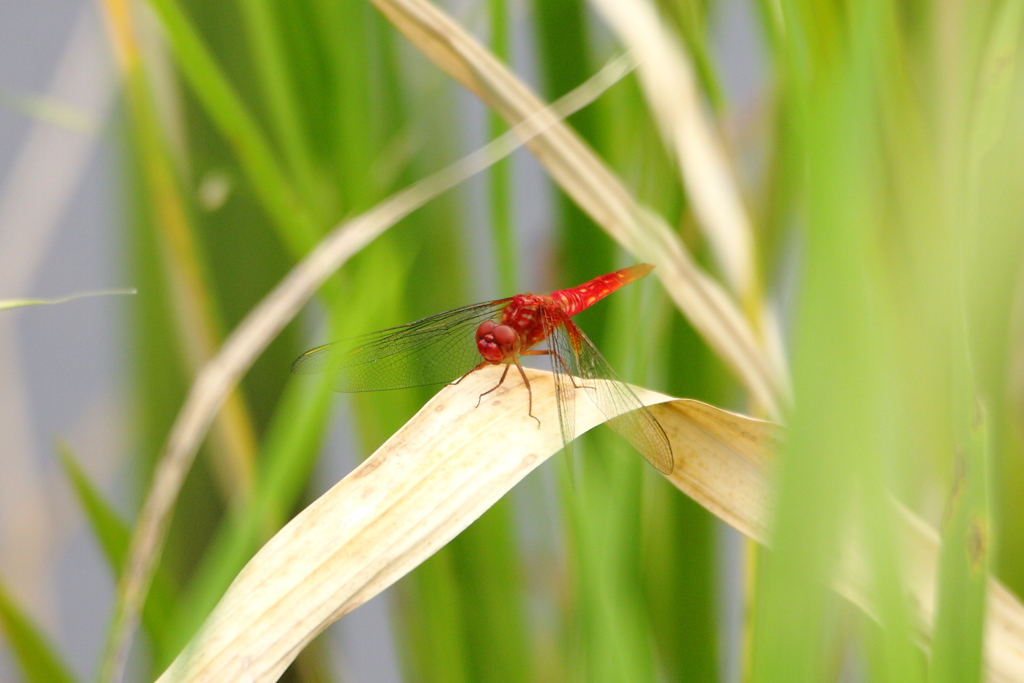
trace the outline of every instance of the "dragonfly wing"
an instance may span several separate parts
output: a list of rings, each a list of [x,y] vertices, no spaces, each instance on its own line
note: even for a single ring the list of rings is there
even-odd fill
[[[622,381],[589,338],[567,317],[561,324],[553,328],[549,343],[553,351],[552,362],[556,368],[556,378],[561,374],[558,370],[559,364],[577,378],[575,391],[585,393],[608,419],[608,424],[620,434],[660,472],[668,475],[673,469],[673,454],[667,435],[650,410],[644,406],[629,386]],[[574,390],[573,381],[571,377],[564,380],[570,391]],[[590,379],[607,380],[590,384]]]
[[[331,388],[340,392],[357,392],[387,390],[444,383],[458,379],[483,361],[476,347],[475,331],[482,321],[495,318],[511,299],[505,299],[463,307],[438,314],[407,324],[315,348],[301,355],[292,365],[292,371],[298,375],[328,371],[336,374]]]
[[[564,355],[556,343],[561,327],[567,322],[572,323],[567,317],[556,311],[542,309],[542,322],[548,342],[550,360],[552,365],[556,394],[556,401],[562,437],[571,462],[571,443],[575,437],[575,397],[576,385],[573,377],[575,366],[563,360]]]

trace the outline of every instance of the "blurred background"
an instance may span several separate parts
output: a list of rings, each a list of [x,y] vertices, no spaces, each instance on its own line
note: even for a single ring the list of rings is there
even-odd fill
[[[133,429],[128,305],[124,298],[89,298],[63,306],[9,310],[0,320],[0,361],[3,365],[0,398],[0,571],[4,585],[53,637],[79,674],[90,671],[102,641],[102,626],[113,597],[112,577],[55,457],[58,438],[75,444],[84,465],[127,517],[136,497],[128,463]],[[8,4],[1,27],[0,126],[0,298],[50,297],[121,286],[129,280],[125,243],[127,194],[117,132],[118,106],[117,80],[96,6],[88,1]],[[10,659],[5,642],[0,660],[0,681],[21,681],[20,672]]]
[[[1017,64],[1022,2],[662,0],[657,8],[693,64],[705,113],[720,137],[755,231],[757,296],[741,304],[766,310],[793,368],[797,407],[780,487],[778,554],[774,560],[669,485],[622,444],[599,430],[581,440],[575,486],[552,459],[425,565],[327,630],[285,674],[293,681],[558,681],[925,680],[930,666],[907,622],[882,630],[844,603],[803,589],[831,568],[830,544],[850,516],[864,515],[867,538],[884,540],[890,519],[864,513],[891,493],[939,529],[950,518],[951,492],[967,478],[991,537],[984,563],[1019,596],[1024,590],[1024,467],[1020,438],[1024,381],[1024,283],[1020,276],[1024,96]],[[13,643],[29,632],[68,680],[90,680],[99,666],[125,544],[167,432],[197,371],[243,317],[329,229],[506,130],[487,108],[431,64],[369,4],[352,0],[90,2],[7,2],[0,25],[0,299],[47,298],[114,288],[136,288],[135,296],[103,296],[0,312],[0,607],[8,640],[0,640],[0,681],[56,680],[29,668]],[[570,286],[635,262],[559,190],[529,154],[522,150],[403,220],[348,263],[260,358],[225,407],[189,474],[131,659],[128,680],[152,680],[173,660],[241,566],[280,525],[356,466],[417,410],[435,389],[342,396],[288,372],[294,357],[310,347],[490,298]],[[579,316],[581,326],[628,381],[732,410],[766,416],[650,277]],[[579,0],[451,0],[442,6],[549,102],[581,83],[623,47],[595,10]],[[665,218],[705,269],[718,273],[678,168],[632,75],[569,120],[643,203]],[[198,36],[209,53],[170,49],[182,35]],[[810,627],[816,635],[795,651],[779,644]],[[969,579],[950,579],[953,593],[969,596]],[[230,102],[210,95],[221,83],[238,97]]]

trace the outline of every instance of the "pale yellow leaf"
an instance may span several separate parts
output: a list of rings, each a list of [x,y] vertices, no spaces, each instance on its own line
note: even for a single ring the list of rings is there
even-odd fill
[[[511,377],[477,407],[478,396],[496,384],[502,368],[492,367],[473,373],[459,384],[445,388],[371,457],[283,528],[245,567],[194,640],[160,681],[274,681],[314,635],[415,568],[470,524],[530,472],[563,447],[550,373],[528,370],[537,422],[527,414],[527,393],[520,379]],[[721,486],[714,481],[717,459],[727,460],[736,471],[757,466],[756,434],[772,426],[691,401],[676,401],[658,415],[674,444],[677,478],[722,509],[760,495],[753,478]],[[576,430],[585,432],[606,419],[589,399],[576,400]],[[639,398],[649,404],[672,399],[636,387]],[[697,406],[696,419],[689,426],[687,405]],[[738,429],[730,420],[739,421],[747,427]],[[748,509],[760,510],[761,500]]]
[[[500,367],[475,372],[458,385],[446,387],[364,463],[285,526],[244,568],[195,638],[161,678],[162,683],[235,680],[257,682],[276,681],[303,647],[327,626],[401,578],[462,531],[536,467],[563,447],[550,373],[528,370],[533,392],[533,409],[541,425],[527,415],[527,391],[514,376],[477,407],[478,395],[496,385]],[[633,389],[663,425],[673,447],[675,466],[668,479],[716,515],[754,539],[767,543],[772,504],[772,452],[781,433],[778,426],[691,400],[675,399],[639,388]],[[1023,681],[1024,673],[1024,607],[994,580],[991,587],[986,653],[987,681]],[[905,511],[900,511],[910,602],[924,641],[930,632],[938,547],[935,531]],[[862,577],[851,573],[837,577],[837,589],[871,613],[871,590]],[[576,426],[581,434],[606,420],[590,400],[576,400]]]
[[[490,368],[471,374],[460,384],[444,388],[365,462],[292,520],[258,552],[234,581],[201,630],[160,680],[165,683],[233,680],[259,682],[277,680],[305,645],[340,617],[381,592],[449,542],[522,479],[563,447],[550,373],[528,370],[538,424],[527,415],[527,393],[514,376],[477,406],[478,395],[496,385],[501,368]],[[773,424],[724,411],[694,400],[677,399],[634,386],[637,394],[669,434],[676,463],[668,478],[693,499],[753,539],[766,543],[772,506],[771,455],[781,430]],[[1024,607],[994,581],[991,586],[987,651],[988,681],[1021,681],[1024,670]],[[937,551],[935,532],[912,515],[904,514],[904,551],[912,605],[924,638],[930,632]],[[870,587],[850,577],[838,577],[838,590],[871,612]],[[590,399],[577,398],[577,428],[582,433],[605,421]]]

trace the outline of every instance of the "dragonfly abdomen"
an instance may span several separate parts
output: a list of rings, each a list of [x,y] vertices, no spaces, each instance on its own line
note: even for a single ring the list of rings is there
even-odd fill
[[[640,264],[601,276],[575,287],[553,292],[551,297],[569,317],[574,316],[623,286],[647,275],[655,267],[650,264]]]

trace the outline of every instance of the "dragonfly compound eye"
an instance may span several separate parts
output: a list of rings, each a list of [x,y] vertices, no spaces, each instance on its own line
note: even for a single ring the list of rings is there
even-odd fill
[[[513,350],[514,345],[517,338],[516,332],[509,325],[499,325],[493,329],[492,335],[496,343],[504,349]]]
[[[494,328],[497,327],[497,323],[491,320],[486,320],[479,325],[476,334],[477,341],[479,341],[486,336],[491,334]]]
[[[498,363],[515,355],[518,337],[515,331],[507,325],[498,325],[491,321],[484,321],[478,328],[476,334],[478,350],[483,358],[492,363]]]

